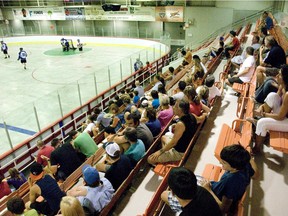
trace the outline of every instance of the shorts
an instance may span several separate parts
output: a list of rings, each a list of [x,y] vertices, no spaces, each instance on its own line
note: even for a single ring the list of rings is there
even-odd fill
[[[173,148],[171,149],[170,150],[163,153],[157,158],[157,162],[160,163],[170,162],[175,161],[180,161],[182,158],[184,154],[185,153],[180,153]]]
[[[229,83],[233,84],[236,83],[243,84],[243,81],[238,77],[230,77],[232,78],[228,78]]]
[[[42,214],[49,216],[56,215],[58,212],[58,210],[56,211],[51,210],[47,201],[39,202],[36,201],[36,202],[30,204],[30,208],[35,209],[36,211],[41,213]]]
[[[173,197],[171,190],[168,194],[168,202],[170,207],[172,211],[177,212],[181,212],[182,210],[181,206],[178,200],[174,195]]]
[[[27,60],[25,59],[21,59],[21,63],[24,64],[22,63],[27,63]]]
[[[3,50],[4,55],[5,54],[8,54],[8,50]]]

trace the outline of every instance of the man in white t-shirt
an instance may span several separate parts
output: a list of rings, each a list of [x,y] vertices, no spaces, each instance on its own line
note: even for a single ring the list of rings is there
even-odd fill
[[[246,58],[243,63],[240,67],[239,72],[231,77],[225,80],[225,83],[230,86],[233,86],[234,83],[239,83],[241,84],[250,81],[253,75],[255,68],[255,59],[253,55],[254,51],[253,47],[250,47],[250,46],[246,48]]]

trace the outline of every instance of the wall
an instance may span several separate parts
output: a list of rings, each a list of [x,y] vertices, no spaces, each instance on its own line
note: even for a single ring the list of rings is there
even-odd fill
[[[186,36],[185,37],[185,43],[192,43],[190,42],[196,43],[202,40],[217,30],[232,23],[233,19],[233,9],[225,8],[221,8],[199,7],[187,7],[185,10],[185,21],[189,20],[187,19],[195,20],[194,24],[189,26],[189,27],[185,32]]]

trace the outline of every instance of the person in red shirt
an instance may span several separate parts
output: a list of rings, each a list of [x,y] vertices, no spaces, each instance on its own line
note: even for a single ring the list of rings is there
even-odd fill
[[[7,182],[8,181],[4,181],[4,177],[1,173],[0,175],[0,199],[4,197],[5,196],[9,195],[11,192],[11,190]]]
[[[229,36],[232,37],[232,41],[229,44],[225,45],[225,49],[224,50],[226,59],[229,59],[230,58],[230,54],[229,51],[232,51],[238,48],[240,44],[240,42],[238,38],[236,36],[236,32],[232,30],[232,32],[231,30]]]
[[[53,147],[49,145],[45,145],[43,141],[42,140],[38,140],[37,142],[37,146],[39,149],[39,151],[37,155],[36,161],[44,167],[47,165],[47,160],[44,160],[41,156],[43,155],[49,158],[50,158],[51,152],[54,151],[54,147]]]

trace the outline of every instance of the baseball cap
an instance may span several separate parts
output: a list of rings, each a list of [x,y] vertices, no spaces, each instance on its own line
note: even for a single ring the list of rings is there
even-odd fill
[[[38,163],[35,163],[31,165],[30,173],[30,177],[31,179],[36,181],[42,178],[44,173],[43,170],[43,169],[42,165]]]
[[[235,37],[236,36],[236,32],[232,30],[229,32],[229,33]]]
[[[221,36],[219,39],[220,41],[224,41],[224,37]]]
[[[82,171],[83,177],[84,179],[87,184],[91,185],[97,181],[99,181],[100,180],[99,173],[95,168],[87,164],[86,164],[82,167]]]
[[[120,154],[120,148],[118,144],[114,142],[109,142],[107,143],[106,143],[104,147],[106,152],[109,156],[113,158],[117,158]]]

